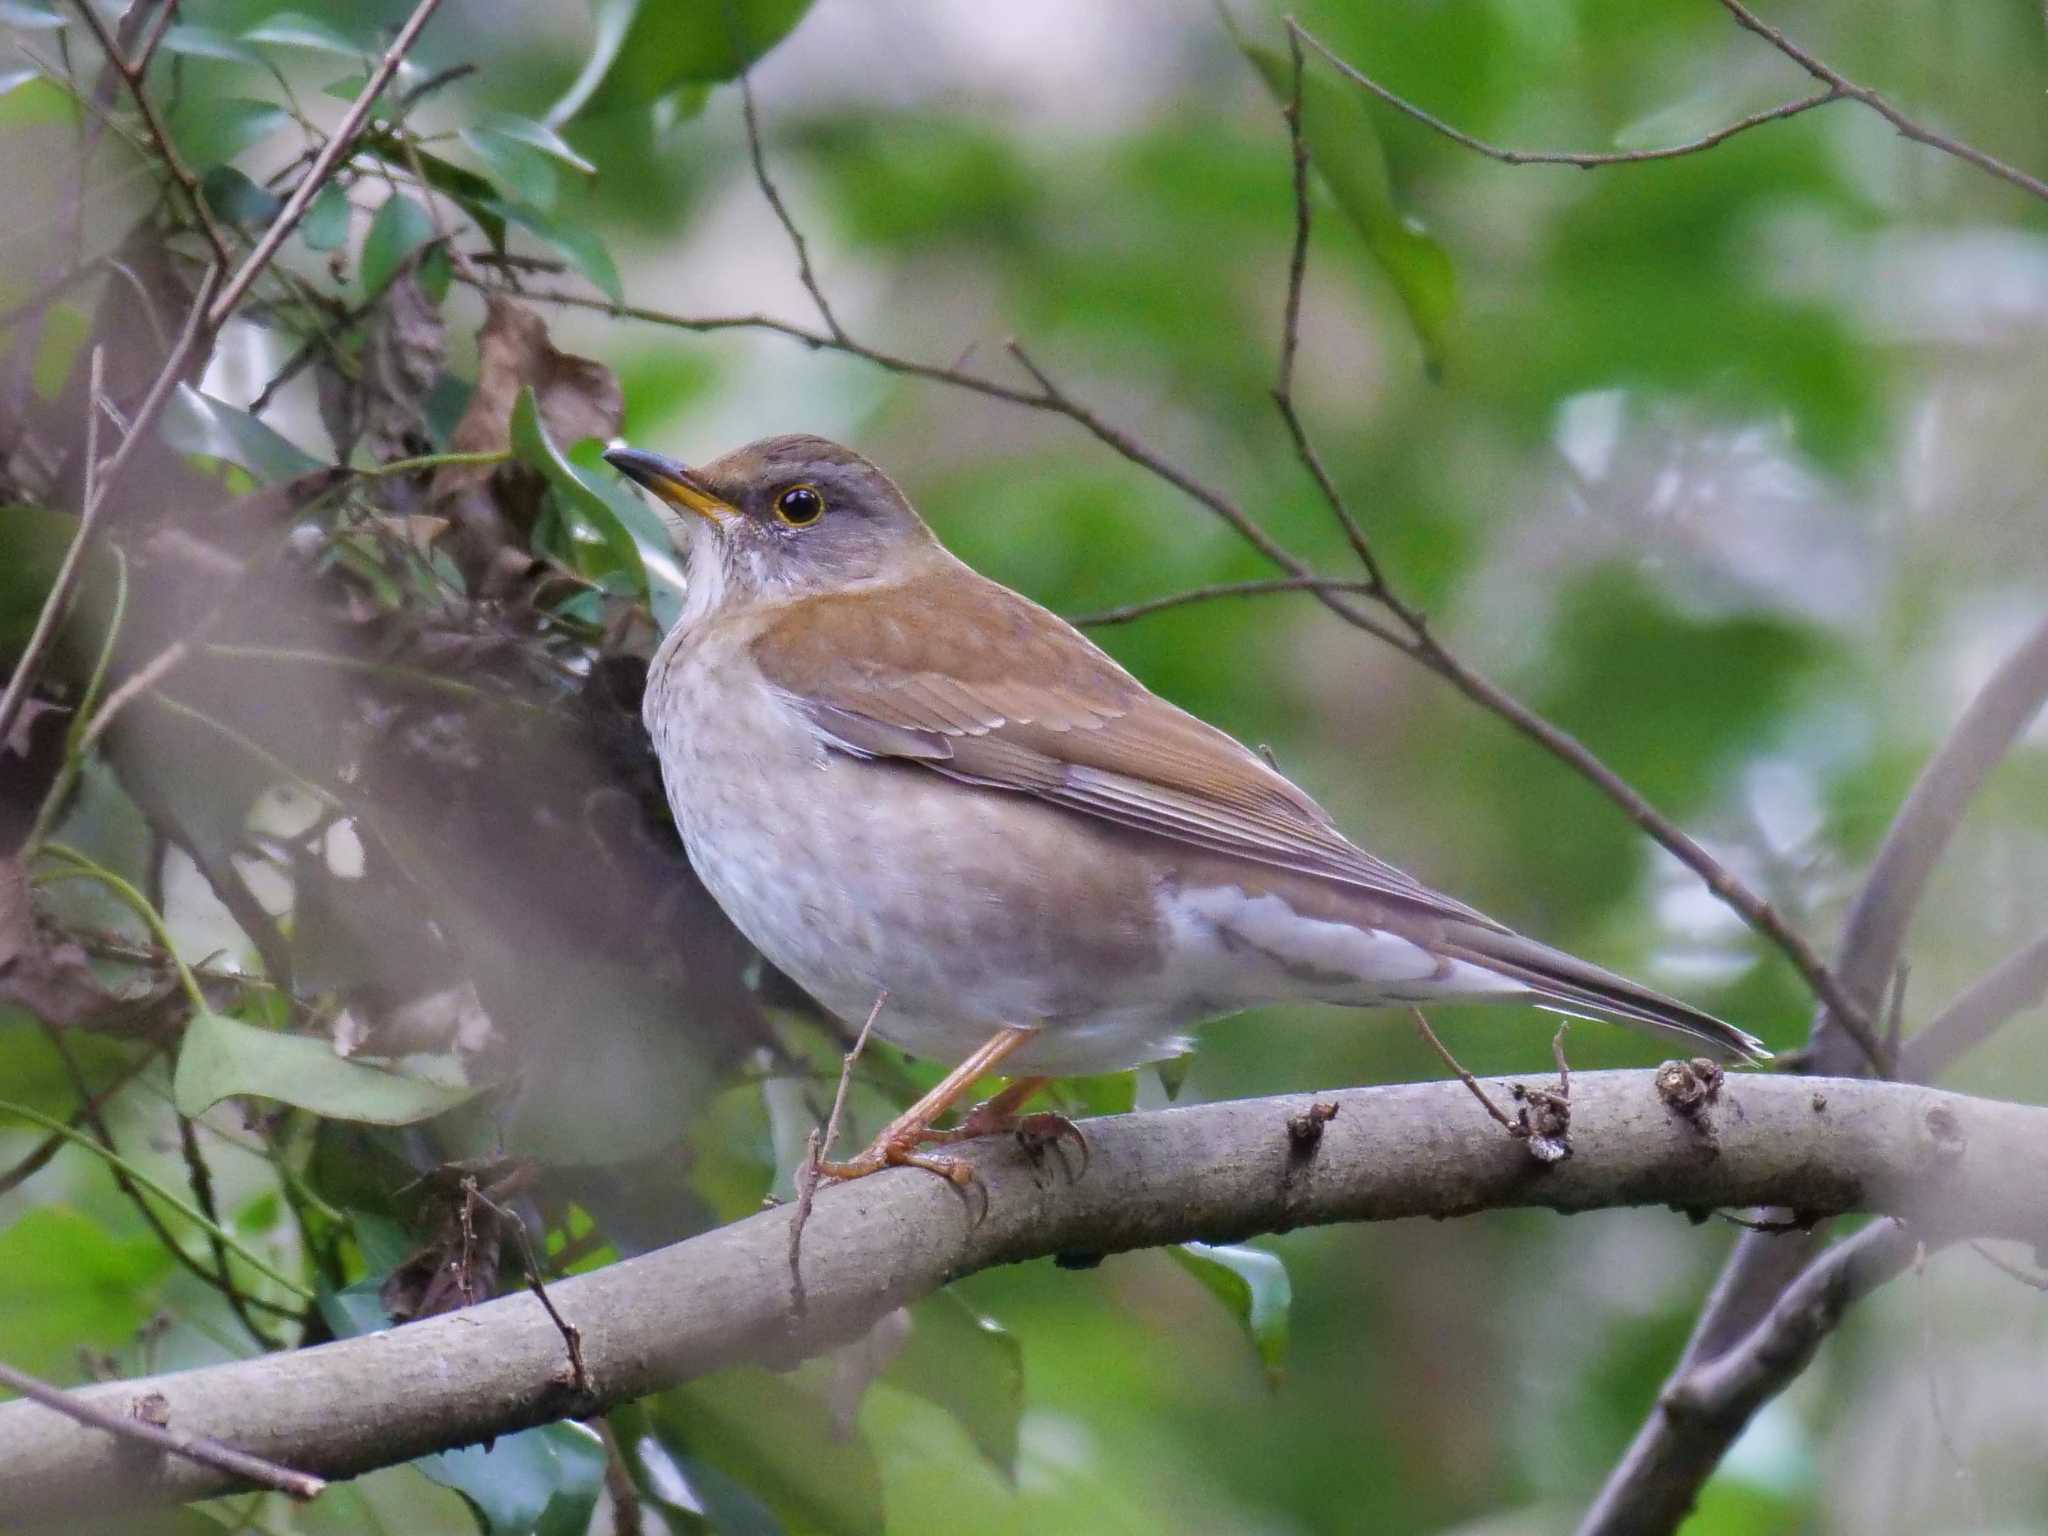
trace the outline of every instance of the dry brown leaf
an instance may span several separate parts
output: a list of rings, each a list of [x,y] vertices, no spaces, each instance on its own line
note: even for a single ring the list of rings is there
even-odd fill
[[[17,1004],[47,1023],[58,1026],[73,1025],[118,1005],[120,1000],[100,987],[91,974],[85,953],[76,943],[54,936],[36,921],[26,872],[17,857],[0,857],[0,1005]]]
[[[548,436],[564,448],[586,437],[610,438],[617,433],[623,416],[623,399],[616,377],[602,363],[556,350],[541,317],[526,306],[493,294],[479,336],[478,379],[468,406],[450,438],[451,450],[467,453],[502,451],[510,446],[510,420],[522,387],[532,385]],[[508,547],[524,548],[516,532],[529,526],[539,503],[541,480],[532,472],[519,467],[445,466],[437,471],[433,493],[434,509],[456,525],[455,554],[480,595],[503,595],[490,581],[501,572],[496,556]]]

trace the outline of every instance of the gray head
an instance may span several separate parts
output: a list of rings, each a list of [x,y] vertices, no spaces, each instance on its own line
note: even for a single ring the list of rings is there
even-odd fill
[[[679,548],[688,559],[692,588],[689,608],[697,613],[758,600],[800,597],[907,575],[940,546],[899,489],[878,467],[848,448],[813,435],[787,435],[759,440],[694,469],[660,454],[619,446],[606,451],[606,460],[658,499]]]

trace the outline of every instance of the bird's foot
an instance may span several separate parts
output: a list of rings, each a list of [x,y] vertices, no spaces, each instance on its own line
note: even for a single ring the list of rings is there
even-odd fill
[[[1071,1140],[1081,1156],[1080,1174],[1086,1174],[1091,1152],[1085,1136],[1071,1118],[1051,1110],[1019,1115],[1017,1109],[1043,1081],[1025,1079],[970,1110],[957,1126],[942,1130],[928,1128],[917,1134],[920,1142],[950,1143],[994,1135],[1010,1134],[1035,1163],[1042,1160],[1046,1152],[1064,1140]]]
[[[978,1183],[978,1177],[967,1163],[954,1159],[925,1154],[916,1150],[920,1142],[933,1138],[946,1139],[942,1133],[932,1133],[927,1129],[886,1133],[854,1158],[845,1161],[819,1160],[813,1166],[820,1177],[840,1181],[861,1178],[893,1166],[916,1167],[937,1175],[959,1188]]]

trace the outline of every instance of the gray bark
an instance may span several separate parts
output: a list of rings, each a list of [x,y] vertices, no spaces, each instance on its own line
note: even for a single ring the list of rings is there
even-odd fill
[[[91,1401],[122,1411],[155,1394],[159,1420],[319,1476],[342,1477],[553,1419],[588,1413],[742,1361],[791,1361],[857,1335],[888,1312],[978,1269],[1066,1252],[1109,1253],[1188,1240],[1226,1241],[1313,1224],[1545,1206],[1560,1211],[1661,1204],[1696,1213],[1718,1207],[1783,1206],[1811,1215],[1893,1213],[1929,1235],[2048,1240],[2048,1109],[1975,1099],[1914,1085],[1741,1074],[1689,1113],[1668,1103],[1653,1073],[1580,1073],[1571,1080],[1571,1157],[1547,1166],[1491,1122],[1456,1080],[1173,1109],[1088,1122],[1089,1164],[1056,1147],[1039,1165],[1006,1139],[969,1145],[987,1200],[910,1169],[821,1190],[801,1247],[805,1306],[794,1306],[786,1207],[550,1287],[555,1306],[580,1330],[590,1387],[575,1387],[562,1337],[533,1296],[522,1294],[385,1332],[233,1364],[84,1389]],[[189,1500],[233,1487],[218,1470],[117,1441],[31,1401],[0,1405],[0,1511],[12,1518],[105,1513],[131,1500]],[[1302,1141],[1288,1123],[1316,1100],[1339,1106],[1318,1139]],[[1488,1091],[1511,1106],[1514,1085],[1492,1081]]]

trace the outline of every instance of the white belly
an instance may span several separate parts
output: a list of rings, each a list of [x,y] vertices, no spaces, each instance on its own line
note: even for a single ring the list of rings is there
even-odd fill
[[[647,713],[671,806],[697,873],[727,914],[766,958],[840,1019],[857,1026],[886,991],[875,1032],[915,1053],[954,1063],[1005,1026],[1037,1026],[1042,1036],[1010,1059],[1008,1072],[1064,1074],[1112,1071],[1182,1053],[1188,1026],[1260,1004],[1300,998],[1354,1004],[1520,990],[1472,966],[1447,967],[1400,936],[1298,916],[1280,897],[1222,885],[1186,890],[1115,828],[1025,797],[962,785],[914,764],[868,762],[827,747],[794,709],[763,687],[735,638],[714,635],[704,642],[666,644],[650,677]]]

